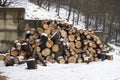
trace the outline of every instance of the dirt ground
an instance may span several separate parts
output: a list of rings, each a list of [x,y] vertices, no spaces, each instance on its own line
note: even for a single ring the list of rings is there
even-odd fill
[[[0,74],[0,80],[7,80],[7,77],[3,76],[1,76],[1,71]]]

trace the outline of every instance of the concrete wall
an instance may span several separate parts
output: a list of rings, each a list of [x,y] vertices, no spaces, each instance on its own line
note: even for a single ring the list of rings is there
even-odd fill
[[[23,8],[0,8],[0,52],[7,52],[11,47],[13,43],[13,41],[15,41],[18,37],[22,36],[22,32],[24,31],[24,26],[23,25],[24,19],[25,9]]]

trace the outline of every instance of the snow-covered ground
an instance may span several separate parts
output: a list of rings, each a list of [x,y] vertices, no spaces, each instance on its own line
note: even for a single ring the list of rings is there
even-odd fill
[[[3,61],[0,61],[0,72],[4,72],[0,75],[7,76],[8,78],[8,80],[120,80],[120,56],[115,54],[119,54],[120,54],[119,52],[120,50],[120,48],[118,52],[118,48],[118,47],[112,45],[110,46],[114,48],[114,50],[116,50],[117,48],[117,51],[114,51],[110,52],[114,55],[114,60],[112,61],[106,60],[104,61],[92,62],[88,64],[84,63],[74,64],[70,63],[72,64],[61,64],[55,63],[53,64],[49,63],[46,67],[39,65],[38,64],[38,68],[34,70],[26,70],[27,66],[26,64],[10,66],[11,67],[5,67]]]
[[[9,7],[14,7],[21,8],[25,8],[25,19],[28,20],[43,20],[47,19],[54,20],[60,19],[57,15],[50,13],[46,10],[32,3],[31,3],[27,0],[12,0],[12,2]]]

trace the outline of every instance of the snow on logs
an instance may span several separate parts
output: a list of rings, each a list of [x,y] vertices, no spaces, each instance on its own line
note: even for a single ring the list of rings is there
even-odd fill
[[[11,48],[9,53],[6,54],[8,55],[0,55],[0,60],[4,60],[5,61],[5,65],[7,66],[15,64],[19,64],[23,63],[28,60],[32,58],[35,58],[35,62],[36,60],[37,64],[41,64],[46,65],[45,63],[47,62],[51,62],[52,63],[57,62],[61,64],[70,63],[80,63],[84,62],[87,63],[95,61],[98,61],[99,59],[103,60],[107,59],[109,60],[113,60],[113,56],[111,55],[106,55],[106,53],[104,51],[104,46],[101,41],[94,33],[95,33],[94,30],[89,30],[91,31],[80,29],[79,31],[77,28],[73,27],[73,25],[65,23],[58,23],[55,21],[49,21],[45,20],[44,22],[43,20],[42,26],[37,28],[31,28],[26,32],[25,37],[26,38],[21,38],[17,39],[14,43],[14,46]]]

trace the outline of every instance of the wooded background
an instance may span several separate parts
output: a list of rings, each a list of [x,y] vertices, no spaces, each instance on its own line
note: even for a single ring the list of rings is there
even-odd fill
[[[69,21],[70,16],[74,16],[71,13],[71,12],[76,13],[78,14],[77,21],[73,23],[79,24],[78,23],[80,20],[80,14],[84,15],[85,17],[85,21],[86,27],[87,29],[91,29],[91,28],[96,30],[97,31],[102,31],[108,33],[109,39],[113,41],[118,45],[120,41],[120,4],[119,6],[120,0],[29,0],[32,2],[47,9],[49,11],[50,11],[52,6],[54,5],[56,7],[56,11],[59,16],[60,8],[65,8],[69,11],[67,15],[68,16],[67,19]]]

